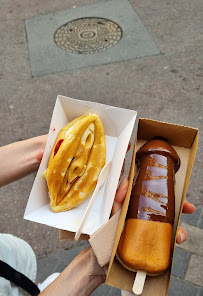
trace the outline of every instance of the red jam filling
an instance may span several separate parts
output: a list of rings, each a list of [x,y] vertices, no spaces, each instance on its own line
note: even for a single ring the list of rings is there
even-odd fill
[[[65,139],[60,139],[57,143],[54,150],[54,156],[55,156],[59,149],[61,145],[64,140]]]

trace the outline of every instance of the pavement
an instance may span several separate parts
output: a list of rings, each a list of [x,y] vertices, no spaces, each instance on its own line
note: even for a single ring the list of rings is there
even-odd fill
[[[36,24],[36,17],[40,23],[47,20],[47,16],[52,17],[52,26],[46,26],[49,35],[49,28],[60,27],[65,11],[84,16],[90,16],[92,11],[105,18],[102,8],[98,11],[99,5],[108,5],[108,1],[91,0],[63,1],[31,1],[28,6],[27,0],[7,1],[1,0],[1,32],[0,57],[1,61],[0,74],[0,142],[2,146],[17,141],[48,133],[53,108],[57,95],[60,94],[78,99],[88,100],[124,108],[137,110],[138,116],[199,128],[199,144],[186,199],[197,207],[194,215],[181,215],[181,226],[188,231],[188,240],[183,245],[176,247],[175,256],[169,295],[203,296],[203,252],[202,235],[203,219],[202,196],[202,162],[203,158],[202,117],[202,86],[203,68],[202,64],[201,7],[200,1],[181,0],[177,2],[169,1],[144,1],[130,0],[123,11],[115,8],[108,11],[108,18],[113,19],[117,17],[117,21],[125,25],[127,34],[111,49],[96,54],[98,59],[93,54],[85,55],[80,55],[80,60],[74,59],[69,63],[71,55],[57,48],[55,53],[58,57],[51,51],[53,47],[48,45],[51,38],[43,37],[37,41],[36,28],[32,26],[30,36],[27,24]],[[38,281],[42,281],[51,273],[55,271],[62,271],[67,264],[86,246],[87,242],[60,242],[58,238],[58,230],[53,228],[23,220],[23,216],[27,201],[35,176],[34,174],[0,189],[0,231],[13,234],[30,243],[38,258]],[[120,295],[120,291],[102,284],[92,295]],[[132,32],[132,24],[135,19],[142,33],[134,43],[129,40],[128,36],[134,36]],[[133,55],[136,48],[139,48],[139,55]],[[38,31],[46,33],[43,26]],[[149,53],[145,50],[149,41]],[[41,63],[43,69],[37,72]],[[41,42],[44,47],[37,47]],[[121,45],[122,51],[116,50]],[[115,50],[114,56],[109,52]]]

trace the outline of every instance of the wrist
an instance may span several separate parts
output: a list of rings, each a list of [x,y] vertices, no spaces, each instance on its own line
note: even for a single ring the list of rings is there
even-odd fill
[[[23,152],[25,156],[22,160],[22,167],[24,167],[26,172],[26,167],[28,173],[31,173],[37,170],[41,161],[46,143],[47,135],[43,135],[33,138],[29,139],[24,141],[24,147]]]
[[[69,292],[71,296],[86,296],[91,295],[92,292],[100,285],[105,281],[105,276],[99,276],[89,275],[89,266],[91,258],[91,248],[89,247],[83,251],[77,256],[75,258],[68,266],[64,271],[63,280],[64,278],[64,284],[67,285],[67,289],[69,286]]]
[[[32,138],[35,140],[36,138],[36,145],[35,154],[33,155],[37,165],[39,166],[40,161],[41,162],[43,155],[47,139],[47,135],[43,135],[35,138]]]
[[[17,180],[37,170],[39,166],[40,162],[40,158],[37,156],[41,155],[42,157],[45,146],[47,137],[48,136],[44,135],[26,140],[13,143],[6,146],[0,147],[0,161],[1,165],[0,178],[0,187],[7,184]]]

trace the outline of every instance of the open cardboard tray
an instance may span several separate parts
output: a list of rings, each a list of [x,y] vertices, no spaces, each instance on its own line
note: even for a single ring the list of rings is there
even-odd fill
[[[91,197],[90,196],[80,204],[69,211],[55,213],[50,210],[49,205],[48,193],[46,181],[42,176],[43,172],[47,169],[48,162],[51,151],[59,132],[64,125],[76,118],[80,116],[92,113],[96,113],[101,119],[104,129],[106,141],[106,162],[112,161],[111,168],[105,183],[99,191],[96,199],[83,229],[83,233],[90,235],[93,233],[108,221],[112,206],[123,163],[128,145],[135,122],[137,113],[136,111],[111,106],[83,100],[78,100],[58,95],[54,108],[47,141],[42,160],[33,185],[28,201],[24,216],[25,219],[60,229],[67,230],[67,233],[71,235],[77,231]]]
[[[110,285],[117,288],[131,292],[135,277],[135,273],[127,270],[119,263],[115,256],[120,237],[125,221],[132,187],[133,179],[136,174],[135,159],[136,150],[147,141],[156,136],[161,136],[167,138],[169,142],[176,150],[181,160],[181,165],[179,170],[175,176],[176,180],[175,189],[175,217],[173,229],[172,243],[171,264],[169,269],[161,275],[152,277],[147,276],[142,295],[145,296],[162,296],[167,295],[169,287],[171,273],[175,246],[176,231],[179,223],[183,205],[187,190],[196,152],[198,140],[198,130],[194,128],[167,123],[148,119],[140,118],[138,123],[137,140],[135,144],[129,177],[129,188],[122,209],[115,239],[111,258],[107,274],[106,284]]]

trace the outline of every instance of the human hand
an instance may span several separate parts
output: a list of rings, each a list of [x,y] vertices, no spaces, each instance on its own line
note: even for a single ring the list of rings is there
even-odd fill
[[[176,242],[177,244],[181,244],[185,242],[186,241],[188,236],[187,237],[187,233],[185,229],[181,227],[178,227],[177,232],[176,238]],[[195,210],[195,206],[188,202],[186,200],[183,205],[183,208],[182,213],[187,214],[192,214]]]

